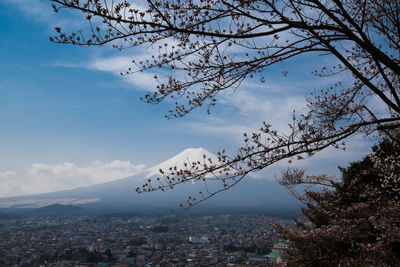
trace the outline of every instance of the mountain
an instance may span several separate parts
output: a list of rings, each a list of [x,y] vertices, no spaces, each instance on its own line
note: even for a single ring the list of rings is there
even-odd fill
[[[161,169],[165,171],[172,167],[176,166],[179,169],[183,169],[185,163],[191,165],[192,162],[198,162],[196,161],[204,162],[204,158],[203,155],[205,155],[206,159],[211,158],[212,161],[217,162],[217,156],[203,148],[190,148],[185,150],[173,157],[155,166],[148,169],[148,173],[147,177],[155,176],[159,176],[160,174],[159,170]]]
[[[188,196],[198,196],[198,192],[205,190],[203,182],[189,183],[178,185],[173,190],[164,192],[159,191],[141,194],[135,192],[136,187],[140,186],[150,178],[158,177],[160,168],[167,171],[169,167],[176,166],[183,169],[185,163],[191,164],[196,161],[202,162],[209,158],[216,160],[217,156],[202,148],[191,148],[185,150],[173,157],[138,174],[109,182],[74,189],[42,194],[7,198],[0,198],[0,208],[34,208],[46,206],[58,203],[58,205],[78,205],[86,209],[99,211],[118,212],[130,211],[141,212],[167,212],[172,208],[176,209],[180,203],[185,201]],[[229,210],[233,211],[266,210],[279,212],[285,210],[298,210],[300,204],[288,194],[284,188],[274,181],[266,179],[258,179],[247,177],[237,185],[227,191],[218,194],[195,208],[199,210]],[[207,183],[207,188],[214,190],[222,188],[220,182]]]

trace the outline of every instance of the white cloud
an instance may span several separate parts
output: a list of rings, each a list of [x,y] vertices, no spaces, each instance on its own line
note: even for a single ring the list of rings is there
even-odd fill
[[[15,176],[16,174],[16,172],[14,171],[6,171],[2,173],[0,173],[1,178],[2,177],[8,177]]]
[[[319,173],[326,172],[330,174],[339,174],[338,166],[345,167],[350,162],[361,160],[371,149],[372,146],[376,140],[372,138],[368,138],[361,134],[350,137],[350,138],[346,140],[345,150],[332,147],[329,147],[321,151],[316,153],[316,155],[310,158],[303,160],[299,160],[293,159],[293,163],[289,164],[287,160],[282,161],[277,164],[278,168],[295,167],[302,168],[310,170],[310,172],[315,173]]]
[[[0,197],[5,196],[21,194],[23,194],[23,191],[19,182],[16,177],[17,173],[14,171],[5,171],[1,173],[0,174]]]
[[[25,193],[20,184],[16,180],[12,179],[9,176],[9,179],[4,179],[3,177],[0,181],[0,197],[6,197],[11,196],[24,194]]]
[[[104,71],[110,72],[114,74],[118,74],[127,70],[128,70],[128,68],[133,66],[131,57],[121,56],[115,56],[117,57],[103,58],[98,58],[89,63],[87,67],[91,69],[99,70]]]
[[[34,194],[69,189],[111,181],[139,173],[145,169],[145,164],[134,165],[130,161],[116,160],[108,162],[103,162],[97,160],[86,166],[80,166],[74,163],[65,162],[60,164],[54,164],[38,163],[32,164],[27,176],[16,176],[16,172],[10,171],[0,173],[0,197],[4,197],[28,194]]]
[[[53,12],[50,4],[51,3],[40,0],[5,0],[5,2],[8,2],[11,6],[20,10],[28,16],[34,18],[34,19],[46,22],[50,21],[52,16],[54,12]]]
[[[70,12],[66,15],[65,13],[62,15],[55,13],[51,5],[50,1],[44,0],[4,0],[11,8],[15,8],[19,10],[26,16],[34,20],[47,24],[49,28],[53,30],[55,26],[60,26],[65,30],[72,29],[78,27],[82,27],[82,22],[85,21],[84,16],[76,13]]]
[[[61,187],[69,188],[81,186],[86,186],[109,181],[132,175],[144,170],[145,166],[144,164],[134,165],[129,161],[113,160],[115,161],[107,162],[95,161],[88,166],[79,166],[73,163],[65,162],[61,164],[52,165],[41,163],[37,163],[33,164],[29,172],[34,177],[38,179],[44,179]]]
[[[130,68],[135,68],[131,60],[135,58],[137,60],[135,56],[114,56],[116,57],[102,58],[96,58],[85,66],[90,69],[108,72],[121,77],[120,73],[124,73]],[[121,76],[125,81],[136,86],[136,89],[141,89],[149,91],[156,89],[157,82],[154,78],[154,73],[148,71],[146,72],[138,72],[127,75]],[[156,75],[160,77],[160,73]],[[142,59],[143,55],[140,56]]]
[[[273,128],[281,132],[287,132],[289,123],[294,109],[298,113],[304,109],[306,102],[304,96],[297,96],[287,97],[276,95],[270,95],[262,91],[270,90],[273,91],[277,88],[269,88],[265,87],[260,90],[240,90],[229,96],[224,96],[220,104],[221,109],[215,112],[210,116],[198,118],[190,122],[186,122],[185,126],[191,131],[205,135],[213,135],[217,134],[230,137],[237,141],[242,142],[242,133],[247,132],[257,132],[262,125],[262,121],[272,124]]]

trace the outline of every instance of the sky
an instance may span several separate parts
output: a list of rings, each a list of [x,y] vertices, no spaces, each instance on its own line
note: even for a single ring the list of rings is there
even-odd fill
[[[284,66],[289,71],[287,77],[281,76],[282,66],[275,66],[266,72],[266,83],[259,83],[256,79],[247,81],[236,91],[231,90],[220,97],[217,107],[208,116],[205,109],[196,110],[184,118],[167,120],[163,117],[173,105],[168,101],[155,105],[143,103],[139,98],[155,87],[151,74],[143,73],[135,76],[121,77],[119,73],[127,69],[132,58],[146,56],[149,52],[139,48],[133,48],[120,52],[108,46],[100,47],[77,47],[51,43],[48,38],[55,35],[54,27],[59,26],[77,30],[83,21],[80,15],[71,13],[54,14],[47,0],[5,0],[0,2],[0,100],[0,197],[4,197],[55,191],[89,185],[117,179],[138,173],[175,155],[187,148],[202,147],[213,153],[226,148],[228,152],[235,153],[242,142],[242,133],[258,129],[264,120],[271,123],[275,129],[286,129],[292,110],[302,110],[305,106],[305,94],[328,85],[331,80],[318,78],[311,75],[315,65],[327,62],[326,58],[303,57]],[[325,150],[310,160],[297,163],[311,173],[325,172],[338,175],[337,166],[344,166],[348,161],[360,159],[370,148],[370,141],[366,142],[361,135],[348,142],[347,152],[331,149]],[[256,176],[271,179],[288,164],[282,163],[262,171]]]

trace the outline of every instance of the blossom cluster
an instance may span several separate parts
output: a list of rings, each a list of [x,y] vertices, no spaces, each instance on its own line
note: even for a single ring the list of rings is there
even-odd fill
[[[373,163],[375,169],[379,170],[379,179],[380,185],[382,190],[392,193],[396,199],[400,197],[400,145],[397,143],[393,143],[393,148],[392,153],[388,154],[379,149],[369,154],[368,157]]]

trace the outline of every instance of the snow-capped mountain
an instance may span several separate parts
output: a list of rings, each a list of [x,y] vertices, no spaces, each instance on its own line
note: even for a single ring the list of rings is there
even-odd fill
[[[159,169],[166,171],[171,167],[175,166],[179,169],[183,169],[186,162],[189,166],[193,162],[203,162],[209,158],[214,162],[218,162],[217,160],[217,156],[203,148],[190,148],[185,150],[173,157],[155,166],[148,169],[147,177],[157,176],[160,175]]]
[[[179,203],[184,202],[188,196],[197,196],[198,192],[204,190],[204,184],[200,182],[198,183],[189,183],[178,185],[174,189],[165,192],[159,191],[149,193],[137,194],[135,190],[137,186],[141,186],[150,178],[157,178],[160,174],[159,169],[166,171],[171,167],[183,168],[185,163],[190,164],[198,161],[202,162],[210,158],[217,163],[217,156],[202,148],[189,148],[169,159],[140,173],[124,178],[105,183],[97,184],[91,186],[42,194],[7,198],[0,198],[0,208],[30,208],[46,206],[57,203],[66,205],[67,204],[81,205],[85,207],[98,209],[106,207],[112,210],[118,210],[119,208],[140,210],[147,209],[168,210],[177,207]],[[258,207],[270,207],[276,209],[280,207],[298,205],[288,194],[284,188],[280,186],[275,182],[265,179],[255,179],[248,177],[233,188],[225,192],[219,194],[202,204],[203,207],[224,207],[237,208]],[[222,184],[208,184],[208,189],[215,189]]]

